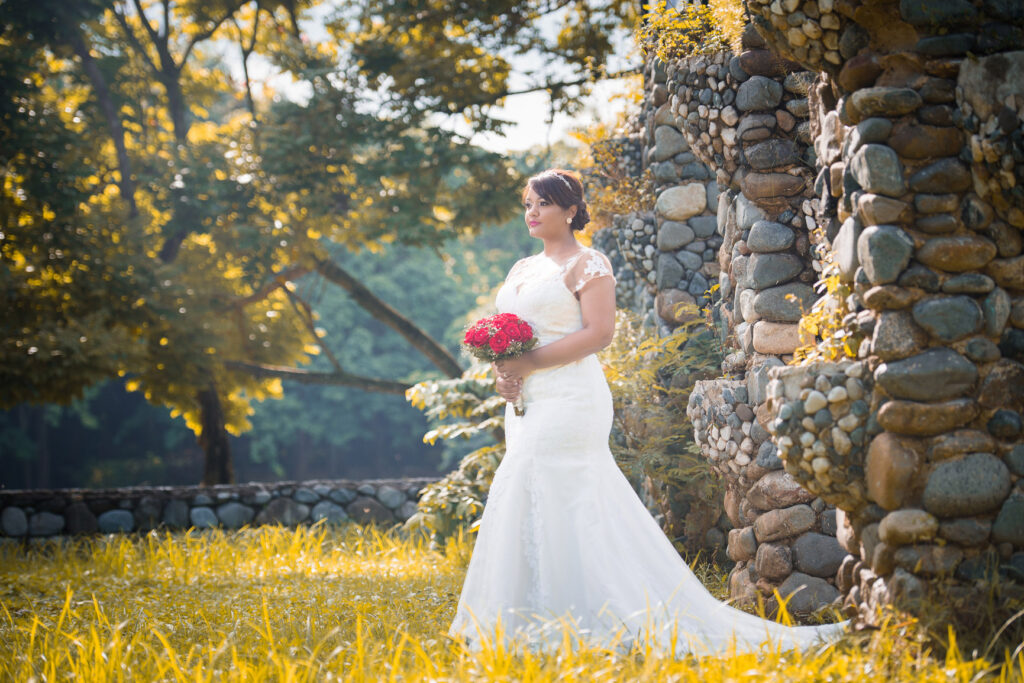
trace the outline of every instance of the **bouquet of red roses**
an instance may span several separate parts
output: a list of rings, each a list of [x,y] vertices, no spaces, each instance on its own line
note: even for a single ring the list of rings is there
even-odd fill
[[[501,313],[478,320],[466,330],[463,344],[470,354],[479,359],[490,362],[517,358],[535,346],[537,342],[531,326],[516,315],[509,313]],[[525,411],[520,398],[514,403],[516,415],[522,416]]]

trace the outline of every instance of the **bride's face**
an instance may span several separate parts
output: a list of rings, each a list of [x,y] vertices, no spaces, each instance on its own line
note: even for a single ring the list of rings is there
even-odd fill
[[[543,239],[562,237],[570,228],[567,219],[571,218],[574,212],[573,208],[565,209],[539,195],[531,188],[527,193],[524,200],[525,221],[532,236]]]

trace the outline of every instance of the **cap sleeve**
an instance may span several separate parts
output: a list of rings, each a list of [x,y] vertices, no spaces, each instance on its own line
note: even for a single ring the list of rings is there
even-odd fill
[[[572,292],[578,293],[590,282],[596,279],[607,277],[614,283],[615,279],[609,259],[602,253],[593,249],[587,249],[570,269],[566,282]]]

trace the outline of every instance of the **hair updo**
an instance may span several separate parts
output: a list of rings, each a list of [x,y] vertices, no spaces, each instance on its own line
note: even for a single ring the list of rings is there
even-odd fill
[[[556,168],[547,170],[530,178],[523,192],[523,200],[531,189],[542,198],[555,204],[564,209],[568,209],[575,206],[577,210],[570,224],[571,231],[581,231],[591,219],[586,202],[583,197],[583,186],[578,173]]]

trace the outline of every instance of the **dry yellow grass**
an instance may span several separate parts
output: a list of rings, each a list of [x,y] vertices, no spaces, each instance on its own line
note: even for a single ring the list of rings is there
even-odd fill
[[[710,683],[739,680],[971,681],[1020,679],[1024,658],[1001,665],[960,656],[954,647],[943,660],[931,657],[911,624],[894,625],[871,636],[851,636],[827,650],[678,660],[638,650],[627,654],[601,649],[564,647],[561,652],[545,655],[496,647],[473,654],[444,636],[454,609],[471,546],[458,539],[439,552],[425,543],[352,525],[341,529],[265,527],[238,531],[100,537],[71,541],[50,541],[25,549],[11,543],[0,548],[0,679],[23,681],[81,680],[463,681],[476,680],[541,681],[698,681]]]

